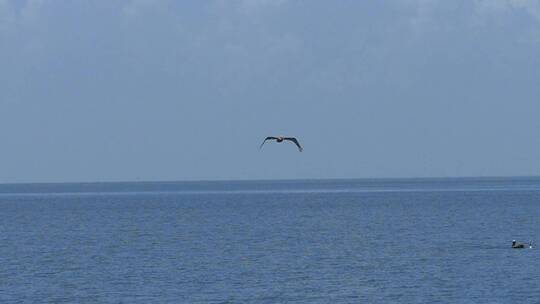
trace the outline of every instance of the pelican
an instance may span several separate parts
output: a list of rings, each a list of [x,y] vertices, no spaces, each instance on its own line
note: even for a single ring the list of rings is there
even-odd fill
[[[516,242],[516,240],[513,240],[512,243],[512,248],[517,249],[525,248],[527,247],[532,248],[532,243],[528,243],[530,244]]]
[[[292,137],[288,137],[280,136],[276,137],[270,136],[268,138],[267,136],[261,145],[260,148],[261,149],[267,140],[274,140],[279,143],[283,142],[284,141],[290,141],[294,143],[298,148],[301,153],[303,150],[303,149],[296,138]]]

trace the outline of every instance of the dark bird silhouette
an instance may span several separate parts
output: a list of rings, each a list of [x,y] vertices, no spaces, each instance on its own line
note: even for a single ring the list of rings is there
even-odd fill
[[[532,248],[532,243],[528,243],[530,244],[516,242],[516,240],[513,240],[512,243],[512,248],[516,249],[527,248],[527,247]]]
[[[298,148],[301,153],[303,150],[303,149],[297,139],[293,137],[285,137],[281,136],[277,137],[269,136],[270,137],[266,137],[262,144],[261,143],[260,149],[262,148],[266,141],[270,140],[274,140],[279,143],[283,142],[284,141],[290,141],[294,143]]]

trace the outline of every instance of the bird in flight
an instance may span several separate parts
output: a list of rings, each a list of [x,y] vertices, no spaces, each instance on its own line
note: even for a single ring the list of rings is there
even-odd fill
[[[266,141],[270,140],[274,140],[279,143],[283,142],[284,141],[290,141],[294,143],[298,148],[301,153],[303,150],[303,149],[297,139],[293,137],[285,137],[281,136],[277,137],[269,136],[270,137],[266,137],[262,144],[261,143],[260,149],[262,148]]]

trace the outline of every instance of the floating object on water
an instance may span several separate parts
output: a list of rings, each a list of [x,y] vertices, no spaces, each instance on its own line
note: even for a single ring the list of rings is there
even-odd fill
[[[267,136],[261,145],[260,148],[261,149],[267,140],[274,140],[278,143],[280,143],[284,141],[290,141],[294,143],[298,148],[301,153],[303,150],[303,149],[296,138],[294,137],[287,137],[279,136],[277,137],[271,136],[268,137]]]
[[[527,244],[525,243],[519,243],[515,240],[513,240],[512,243],[512,248],[516,249],[531,248],[532,248],[532,243]]]

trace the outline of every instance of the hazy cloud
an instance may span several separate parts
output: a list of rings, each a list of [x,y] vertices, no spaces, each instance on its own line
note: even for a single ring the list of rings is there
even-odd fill
[[[476,0],[475,2],[479,11],[486,13],[497,13],[506,12],[514,10],[517,11],[521,10],[525,12],[540,21],[540,1],[536,0]]]
[[[14,9],[13,9],[9,0],[0,0],[0,34],[3,32],[7,31],[7,30],[13,23],[15,19]]]
[[[127,4],[126,4],[121,8],[124,15],[128,17],[135,18],[145,14],[149,11],[165,9],[170,6],[171,0],[129,0]]]

